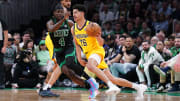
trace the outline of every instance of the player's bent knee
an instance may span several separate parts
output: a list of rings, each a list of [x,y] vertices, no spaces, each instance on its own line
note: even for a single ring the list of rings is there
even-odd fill
[[[61,69],[64,74],[67,74],[68,72],[68,68],[67,67],[63,65]]]
[[[94,71],[94,67],[95,68],[97,67],[95,66],[90,63],[89,63],[85,66],[87,67],[89,71],[93,72]]]

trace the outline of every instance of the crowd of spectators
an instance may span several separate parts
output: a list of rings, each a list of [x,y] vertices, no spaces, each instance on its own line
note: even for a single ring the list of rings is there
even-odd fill
[[[87,18],[91,21],[97,22],[102,28],[102,36],[104,39],[104,47],[106,54],[105,60],[114,76],[124,78],[134,82],[142,83],[146,84],[151,88],[155,84],[159,84],[159,88],[166,83],[171,82],[172,88],[178,88],[174,90],[180,90],[179,83],[180,79],[173,79],[176,78],[180,78],[180,74],[175,72],[171,67],[166,74],[166,81],[159,71],[160,71],[159,65],[164,62],[179,54],[180,50],[180,8],[180,4],[179,0],[85,0],[84,4],[87,8]],[[31,30],[27,29],[29,30],[24,31],[23,35],[19,33],[8,34],[8,45],[6,49],[7,50],[4,56],[4,63],[6,74],[5,85],[11,85],[15,88],[22,87],[39,87],[42,82],[41,78],[45,78],[46,74],[48,70],[48,66],[52,65],[49,55],[48,51],[46,48],[44,39],[46,34],[41,35],[43,36],[37,45],[35,45],[36,40],[33,40],[35,35],[32,29]]]

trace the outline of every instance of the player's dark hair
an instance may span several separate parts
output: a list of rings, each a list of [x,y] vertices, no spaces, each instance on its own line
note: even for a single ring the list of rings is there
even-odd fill
[[[53,9],[53,11],[57,10],[58,9],[63,9],[63,6],[62,8],[61,4],[58,3]]]
[[[85,13],[86,15],[86,10],[85,6],[80,4],[77,4],[73,6],[73,9],[77,9],[77,10]]]

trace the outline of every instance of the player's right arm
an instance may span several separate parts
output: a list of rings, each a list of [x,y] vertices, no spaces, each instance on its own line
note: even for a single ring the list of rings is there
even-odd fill
[[[71,27],[71,32],[73,36],[74,41],[76,49],[76,52],[77,58],[80,64],[85,67],[85,66],[87,62],[81,58],[81,49],[75,38],[74,31],[74,27],[75,26]]]
[[[59,28],[63,23],[67,18],[68,20],[68,18],[70,14],[69,13],[65,13],[65,16],[59,21],[55,24],[54,23],[52,20],[50,20],[47,22],[47,26],[48,32],[54,32],[59,29]]]

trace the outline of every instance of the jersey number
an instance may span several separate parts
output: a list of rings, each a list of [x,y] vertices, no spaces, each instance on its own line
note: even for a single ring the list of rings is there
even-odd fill
[[[81,45],[83,46],[87,46],[86,40],[84,39],[80,39]]]
[[[64,38],[60,38],[59,40],[59,44],[62,46],[65,46],[65,43]]]

